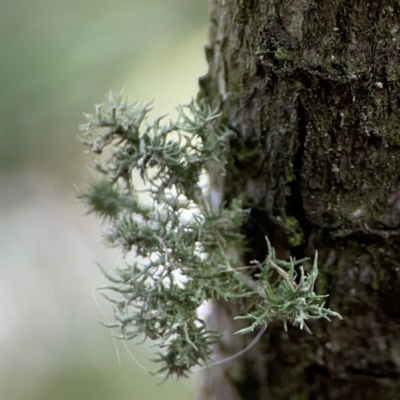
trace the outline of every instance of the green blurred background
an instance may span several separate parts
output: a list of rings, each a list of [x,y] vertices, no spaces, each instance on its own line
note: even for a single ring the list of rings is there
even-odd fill
[[[90,157],[85,156],[77,138],[78,124],[84,122],[82,112],[93,112],[93,104],[102,102],[108,89],[119,90],[123,85],[130,100],[155,100],[155,115],[171,112],[177,104],[186,102],[197,93],[197,78],[206,72],[203,47],[207,40],[207,0],[18,0],[3,0],[0,15],[0,89],[0,400],[51,400],[82,399],[111,400],[190,399],[195,398],[193,380],[171,381],[159,386],[160,379],[152,377],[135,364],[120,344],[121,368],[109,331],[95,321],[103,318],[92,299],[92,288],[101,275],[93,261],[98,261],[111,268],[117,257],[115,251],[105,250],[101,243],[100,222],[84,215],[84,209],[75,199],[74,185],[83,186]],[[151,347],[130,345],[131,351],[147,368],[154,368],[147,360],[151,352]],[[106,313],[111,314],[110,306],[99,300]]]

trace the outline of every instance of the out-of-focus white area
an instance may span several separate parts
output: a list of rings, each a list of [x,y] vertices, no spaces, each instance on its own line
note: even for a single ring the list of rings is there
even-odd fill
[[[105,400],[190,399],[194,397],[191,381],[169,381],[158,387],[160,380],[141,370],[129,357],[123,346],[119,344],[122,367],[118,366],[117,354],[109,330],[101,326],[95,319],[104,319],[92,299],[92,288],[102,275],[94,262],[99,261],[105,268],[112,268],[119,252],[105,249],[101,243],[101,222],[91,217],[86,217],[83,205],[76,201],[75,185],[84,186],[86,169],[91,157],[82,155],[83,149],[77,140],[78,124],[84,122],[82,112],[92,112],[95,103],[100,103],[109,89],[117,90],[123,85],[130,101],[155,99],[153,116],[171,112],[178,103],[186,103],[197,94],[197,79],[206,72],[203,47],[207,40],[207,9],[203,1],[164,0],[100,1],[46,1],[3,2],[0,20],[0,43],[6,65],[0,66],[0,84],[3,88],[0,137],[0,400],[45,400],[88,399]],[[149,361],[149,347],[129,344],[131,351],[147,369],[155,369]],[[98,295],[100,306],[111,316],[111,307]]]

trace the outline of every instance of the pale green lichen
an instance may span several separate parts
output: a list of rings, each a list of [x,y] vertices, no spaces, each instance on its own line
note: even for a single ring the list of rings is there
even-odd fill
[[[275,52],[275,58],[279,60],[286,60],[288,57],[288,53],[287,49],[283,47],[279,47]]]
[[[309,274],[305,274],[301,266],[304,260],[278,260],[273,249],[269,245],[269,254],[265,262],[247,266],[240,265],[240,256],[243,251],[243,238],[240,232],[246,213],[238,199],[217,207],[212,206],[200,183],[207,165],[219,165],[222,172],[230,141],[236,134],[220,124],[220,115],[203,102],[178,107],[178,121],[162,124],[162,117],[149,125],[144,125],[151,105],[123,102],[120,94],[110,93],[107,104],[97,105],[95,115],[87,115],[88,123],[82,126],[83,142],[96,157],[93,167],[101,176],[80,195],[89,210],[107,221],[110,227],[104,238],[107,244],[135,254],[135,261],[115,269],[113,273],[104,273],[112,284],[102,289],[114,291],[118,297],[106,296],[114,306],[115,321],[107,326],[118,329],[120,339],[129,340],[142,335],[157,342],[160,351],[155,362],[161,364],[159,371],[179,377],[187,375],[196,364],[207,363],[212,353],[211,345],[219,341],[219,333],[208,329],[204,321],[196,313],[199,306],[209,299],[246,298],[249,312],[239,317],[253,320],[253,324],[239,333],[245,333],[260,325],[265,326],[272,320],[281,320],[286,328],[288,323],[307,329],[306,321],[340,315],[323,307],[323,297],[315,294],[314,285],[317,274],[317,257]],[[147,187],[148,202],[140,199],[132,178],[137,171]],[[253,280],[248,270],[257,271]],[[278,272],[278,280],[271,277]]]

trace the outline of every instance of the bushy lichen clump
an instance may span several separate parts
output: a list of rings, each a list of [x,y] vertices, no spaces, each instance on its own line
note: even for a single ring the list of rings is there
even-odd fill
[[[220,115],[203,102],[194,102],[178,108],[179,116],[176,122],[162,123],[162,118],[158,118],[150,125],[144,124],[151,105],[122,102],[121,94],[110,93],[107,104],[97,105],[95,115],[87,115],[88,123],[82,126],[83,142],[96,157],[93,166],[100,176],[80,195],[89,210],[107,221],[110,227],[104,238],[108,245],[135,252],[135,262],[116,268],[113,274],[105,273],[113,285],[106,288],[118,293],[118,298],[106,296],[114,305],[115,322],[108,325],[119,330],[121,339],[127,340],[142,336],[157,341],[160,351],[155,361],[161,364],[159,371],[179,377],[186,376],[195,365],[207,363],[212,353],[211,345],[219,341],[220,335],[208,329],[204,321],[197,316],[197,308],[208,299],[248,298],[249,314],[237,317],[253,319],[253,324],[240,333],[251,331],[256,327],[267,325],[270,320],[276,319],[305,328],[307,319],[326,318],[339,315],[323,306],[322,299],[313,292],[317,271],[316,258],[310,275],[305,275],[302,269],[298,284],[295,266],[301,264],[304,260],[277,261],[272,247],[264,263],[250,266],[240,266],[243,239],[240,231],[246,212],[237,200],[220,207],[211,206],[200,182],[208,164],[223,166],[233,132],[218,124]],[[140,200],[131,177],[136,170],[146,184],[148,201]],[[255,280],[246,272],[255,268],[259,270]],[[270,279],[275,270],[279,279]]]

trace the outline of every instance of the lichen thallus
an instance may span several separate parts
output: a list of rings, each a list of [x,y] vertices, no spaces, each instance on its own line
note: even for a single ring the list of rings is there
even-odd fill
[[[157,118],[152,124],[146,124],[150,103],[128,105],[120,93],[109,93],[107,103],[96,106],[95,115],[86,115],[88,122],[80,127],[83,131],[82,142],[94,156],[93,168],[98,175],[79,196],[90,211],[108,223],[104,241],[108,246],[119,248],[124,256],[134,253],[134,261],[124,263],[103,274],[112,284],[103,288],[102,294],[113,304],[114,321],[105,323],[109,328],[118,330],[116,337],[125,341],[141,337],[155,341],[159,350],[154,361],[160,365],[157,374],[180,377],[186,376],[197,367],[218,365],[221,361],[210,363],[214,345],[221,340],[220,334],[209,328],[196,312],[201,305],[210,300],[245,299],[249,310],[235,318],[248,320],[252,323],[236,333],[244,334],[260,328],[259,333],[247,348],[227,360],[241,355],[256,343],[272,320],[281,321],[287,330],[288,323],[310,332],[307,321],[341,315],[323,306],[326,295],[317,295],[314,291],[314,284],[318,274],[317,255],[306,274],[303,267],[308,260],[279,260],[267,238],[268,254],[265,260],[248,266],[242,266],[243,238],[241,228],[248,212],[239,199],[232,199],[227,205],[222,202],[224,174],[231,139],[237,134],[221,123],[221,114],[213,110],[203,101],[192,101],[184,106],[178,106],[178,120],[162,123],[164,117]],[[145,197],[140,197],[133,177],[136,172],[145,184]],[[207,172],[209,176],[210,186],[208,193],[204,191],[202,180]],[[255,279],[245,272],[249,268],[256,268]],[[117,297],[106,294],[105,290],[116,293]],[[270,279],[274,273],[279,279]]]
[[[254,338],[249,345],[240,351],[231,356],[225,358],[200,367],[194,369],[192,372],[199,372],[207,368],[211,368],[224,363],[231,361],[236,358],[244,354],[253,348],[261,338],[267,329],[267,325],[263,325],[259,330],[258,334]],[[123,341],[123,345],[125,349],[129,356],[138,367],[144,371],[149,373],[160,377],[167,378],[169,374],[161,374],[150,370],[143,365],[134,355],[131,350],[127,345],[126,341]],[[107,326],[111,324],[106,314],[100,305],[98,301],[96,296],[96,292],[101,281],[107,277],[104,273],[93,287],[92,294],[93,299],[95,304],[99,311],[102,315],[106,322],[106,323],[100,321],[102,324]],[[121,366],[121,359],[116,339],[113,332],[113,330],[111,327],[111,336],[113,340],[117,358],[118,366]],[[108,272],[109,273],[117,266],[119,261],[121,257],[121,250],[118,254],[116,261],[114,265]]]

